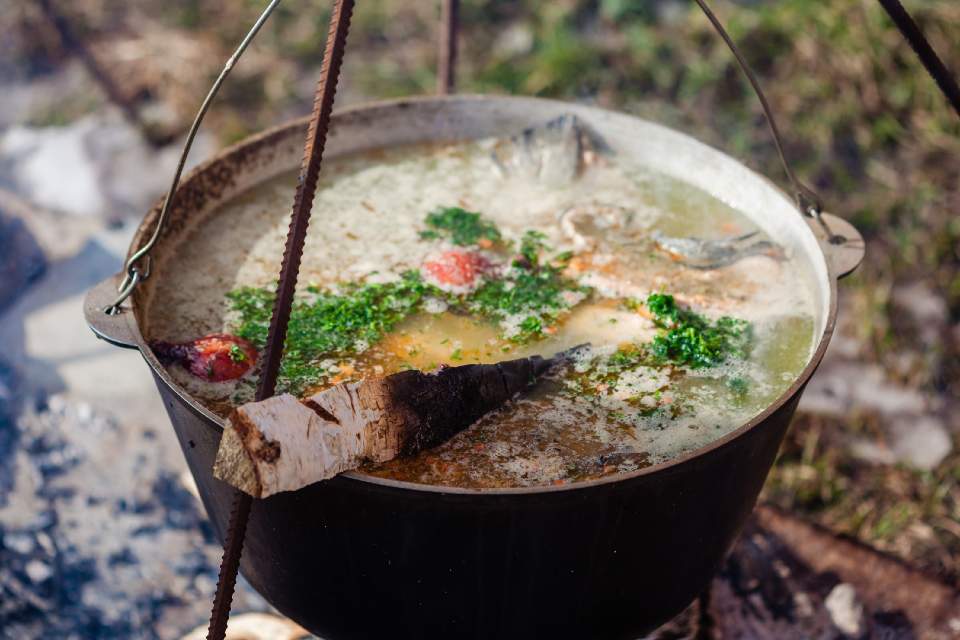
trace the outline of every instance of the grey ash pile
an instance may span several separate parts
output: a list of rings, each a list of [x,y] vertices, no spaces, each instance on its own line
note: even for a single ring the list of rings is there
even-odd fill
[[[68,216],[48,213],[48,227],[58,244],[37,243],[17,218],[0,215],[0,639],[79,638],[179,638],[208,618],[220,552],[198,500],[188,491],[183,461],[159,403],[151,404],[155,391],[138,358],[97,341],[83,323],[80,305],[84,290],[116,269],[121,262],[95,224],[83,225]],[[269,607],[243,582],[238,589],[237,611],[265,611]],[[107,371],[122,384],[106,384]],[[36,221],[42,210],[27,211]],[[4,251],[17,248],[16,260]]]
[[[114,419],[92,410],[89,405],[68,403],[55,396],[47,406],[27,408],[17,419],[8,414],[0,418],[0,437],[4,441],[0,501],[0,636],[12,638],[136,638],[175,637],[205,615],[216,572],[216,550],[210,530],[193,497],[174,474],[157,467],[149,452],[154,437],[150,432],[126,433]],[[118,443],[116,448],[101,446],[106,441]]]

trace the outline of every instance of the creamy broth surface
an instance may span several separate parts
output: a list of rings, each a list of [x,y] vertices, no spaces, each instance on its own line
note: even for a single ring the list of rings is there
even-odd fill
[[[557,484],[634,470],[701,447],[746,423],[786,390],[809,361],[815,340],[814,291],[804,266],[787,248],[750,254],[726,266],[706,269],[686,267],[655,241],[659,237],[723,239],[760,231],[747,217],[704,192],[632,164],[627,158],[591,153],[576,179],[558,182],[505,171],[490,154],[497,140],[391,149],[325,161],[299,278],[298,299],[309,300],[313,291],[335,290],[342,283],[391,283],[453,250],[481,255],[487,279],[508,271],[528,230],[539,231],[544,263],[563,254],[562,278],[580,288],[563,294],[568,305],[532,339],[517,339],[524,317],[481,318],[432,295],[373,344],[354,344],[351,354],[326,354],[316,362],[326,373],[311,390],[344,380],[414,368],[494,362],[538,354],[548,356],[584,344],[548,379],[439,447],[409,458],[365,469],[369,474],[421,483],[473,487],[503,487]],[[147,312],[148,339],[179,342],[218,332],[234,333],[241,319],[227,295],[243,286],[272,289],[279,269],[296,177],[290,174],[267,181],[214,212],[189,232],[164,264]],[[672,294],[678,305],[713,323],[725,315],[747,324],[745,352],[704,368],[642,359],[613,376],[609,364],[617,353],[635,354],[665,332],[643,302],[655,293]],[[495,246],[457,247],[444,237],[424,238],[426,215],[446,206],[478,212],[502,237]],[[252,397],[258,370],[230,382],[208,382],[177,365],[167,367],[173,378],[220,416]],[[751,241],[770,241],[761,231]]]

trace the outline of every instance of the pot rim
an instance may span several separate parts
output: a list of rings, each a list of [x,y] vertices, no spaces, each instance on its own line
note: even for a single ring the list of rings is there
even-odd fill
[[[427,484],[382,478],[355,471],[339,474],[338,478],[406,491],[440,494],[481,495],[526,495],[583,490],[627,481],[667,471],[723,448],[764,422],[802,390],[821,362],[834,332],[837,314],[838,280],[840,276],[829,257],[827,241],[819,237],[808,219],[805,228],[819,248],[824,261],[829,295],[823,330],[808,363],[789,387],[761,412],[736,429],[705,445],[663,462],[633,471],[590,480],[576,481],[559,485],[495,488],[466,488]],[[536,97],[462,94],[446,96],[417,96],[367,102],[339,110],[333,114],[333,121],[369,110],[439,102],[504,101],[532,101],[556,104],[568,104],[564,101]],[[134,344],[158,378],[194,412],[220,431],[224,428],[224,420],[202,405],[173,380],[148,346],[139,329],[138,312],[126,313]],[[308,118],[301,117],[276,125],[227,147],[194,168],[181,180],[181,187],[225,158],[306,125]],[[791,200],[784,190],[770,179],[748,167],[737,159],[685,133],[633,115],[590,105],[591,109],[610,114],[624,115],[668,129],[674,133],[683,135],[726,155],[746,169],[749,173],[765,182],[786,199]],[[147,227],[162,206],[162,200],[147,213],[131,241],[129,254],[141,245],[147,233]],[[135,295],[132,302],[136,306],[139,297]]]

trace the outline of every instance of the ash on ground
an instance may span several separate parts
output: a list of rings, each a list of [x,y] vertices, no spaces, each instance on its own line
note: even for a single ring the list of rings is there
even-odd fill
[[[9,638],[137,638],[176,637],[208,614],[220,550],[194,496],[187,490],[176,469],[169,468],[156,450],[169,445],[159,441],[154,429],[122,426],[113,416],[57,394],[39,406],[26,408],[15,420],[7,418],[1,426],[5,447],[0,505],[0,627]],[[237,601],[239,607],[264,608],[249,588],[243,587]]]
[[[182,455],[148,370],[139,355],[98,341],[85,324],[81,307],[84,294],[93,285],[119,271],[134,226],[116,206],[96,217],[80,211],[46,209],[32,201],[30,189],[2,170],[18,163],[12,155],[0,153],[0,245],[21,250],[23,260],[0,260],[0,500],[0,638],[27,640],[35,638],[179,638],[208,619],[221,554],[199,500],[193,494]],[[270,606],[241,579],[233,604],[236,612],[270,612]],[[90,129],[121,129],[112,136],[136,144],[122,119],[107,113]],[[152,199],[163,186],[143,183],[139,168],[126,176],[112,176],[131,188],[137,182]],[[104,164],[110,159],[91,151],[84,160],[100,170],[123,171],[122,163]],[[72,128],[52,129],[34,137],[47,143],[58,135],[74,136]],[[112,203],[118,199],[105,190],[90,201]],[[90,181],[90,189],[102,188],[106,181]]]

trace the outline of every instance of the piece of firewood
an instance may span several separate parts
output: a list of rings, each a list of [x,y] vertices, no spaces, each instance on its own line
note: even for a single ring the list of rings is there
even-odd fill
[[[565,355],[547,359],[536,356],[489,365],[477,364],[442,368],[429,374],[414,369],[382,377],[338,384],[301,401],[288,393],[238,407],[230,416],[220,444],[214,467],[214,476],[255,497],[262,498],[283,491],[295,490],[357,467],[366,462],[377,463],[408,456],[446,441],[533,384]]]

